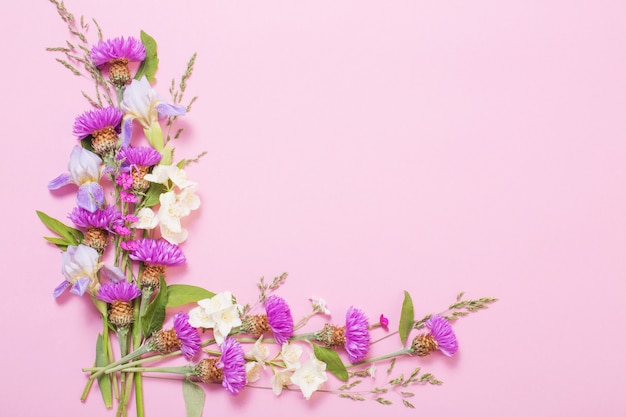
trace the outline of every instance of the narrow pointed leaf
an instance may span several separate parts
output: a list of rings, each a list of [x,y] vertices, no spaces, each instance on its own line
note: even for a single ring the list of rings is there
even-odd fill
[[[68,247],[71,243],[66,240],[67,239],[51,237],[45,237],[44,235],[44,239],[54,244],[60,249],[64,251],[66,251]]]
[[[36,211],[39,218],[46,227],[67,241],[72,245],[77,246],[83,239],[83,234],[80,230],[70,227],[40,211]]]
[[[315,355],[317,359],[327,364],[327,370],[338,378],[343,381],[348,381],[348,374],[347,370],[345,366],[341,360],[338,354],[333,350],[316,345],[313,345]]]
[[[159,203],[160,195],[166,191],[165,185],[155,183],[151,183],[143,199],[142,204],[141,202],[142,207],[151,207]]]
[[[145,315],[142,319],[141,323],[143,332],[145,337],[149,337],[153,333],[161,329],[164,321],[168,295],[167,294],[167,287],[164,279],[161,275],[160,280],[160,288],[159,292],[147,309]]]
[[[112,388],[111,375],[104,374],[97,378],[99,388],[106,408],[112,408],[113,402],[112,392]],[[96,348],[96,362],[95,360],[96,367],[103,367],[108,365],[108,362],[102,334],[99,334],[97,339]]]
[[[413,326],[414,320],[414,310],[412,300],[410,294],[406,291],[404,291],[404,295],[405,294],[400,317],[398,329],[402,345],[405,346],[408,336]]]
[[[167,307],[176,307],[201,300],[203,299],[212,298],[215,294],[203,288],[190,285],[177,284],[173,285],[169,285],[167,290],[168,296]]]
[[[156,41],[152,37],[142,30],[140,33],[140,37],[146,51],[146,57],[141,63],[135,76],[135,79],[140,79],[144,74],[149,82],[153,82],[157,79],[154,76],[158,68],[159,60],[157,54],[157,46]]]
[[[189,380],[185,379],[182,387],[186,410],[186,417],[202,417],[203,410],[205,401],[205,393],[202,387],[193,382]]]

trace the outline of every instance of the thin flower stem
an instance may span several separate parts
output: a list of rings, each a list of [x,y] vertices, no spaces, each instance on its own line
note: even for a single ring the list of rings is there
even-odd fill
[[[146,344],[139,347],[139,348],[118,360],[110,364],[96,372],[91,375],[89,379],[94,379],[98,377],[104,373],[110,373],[106,371],[118,365],[139,357],[145,353],[150,352],[151,348],[150,344]]]
[[[143,395],[143,380],[141,374],[135,374],[133,379],[135,388],[135,404],[137,417],[143,417],[145,413]],[[133,323],[133,347],[136,348],[141,345],[142,337],[140,307],[139,301],[135,298],[133,306],[133,314],[135,319]],[[139,268],[139,273],[141,273],[143,268],[141,264]]]
[[[316,340],[317,336],[316,332],[312,332],[310,333],[306,333],[295,335],[294,335],[289,339],[292,340]]]
[[[124,369],[124,372],[128,372],[141,373],[145,372],[164,373],[175,374],[187,376],[192,376],[194,375],[192,366],[186,365],[188,366],[168,367],[144,367],[128,368]]]
[[[393,358],[399,356],[411,353],[411,348],[404,348],[397,351],[387,354],[371,358],[366,359],[353,364],[347,365],[346,368],[349,368],[358,366],[369,363],[377,362]]]

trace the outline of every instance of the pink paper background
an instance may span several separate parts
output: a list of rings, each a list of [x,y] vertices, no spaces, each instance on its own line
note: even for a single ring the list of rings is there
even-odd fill
[[[404,289],[412,293],[417,315],[442,310],[464,289],[469,297],[495,296],[501,299],[491,308],[455,323],[461,351],[452,361],[440,355],[402,363],[405,368],[418,363],[444,381],[444,386],[416,388],[418,410],[354,402],[319,393],[307,402],[294,392],[276,399],[270,391],[249,390],[234,398],[217,388],[208,390],[205,415],[376,415],[553,416],[625,416],[626,346],[624,299],[626,268],[626,111],[626,3],[622,1],[249,1],[67,1],[74,14],[97,18],[107,37],[135,35],[143,28],[157,40],[161,60],[157,88],[165,95],[172,77],[179,77],[192,53],[198,51],[197,65],[187,92],[200,98],[182,124],[186,130],[177,144],[179,157],[191,157],[206,149],[208,155],[187,171],[200,185],[202,209],[187,222],[192,236],[183,246],[189,264],[172,274],[171,281],[233,291],[241,300],[254,301],[256,280],[289,271],[290,277],[281,291],[297,317],[307,312],[310,295],[325,297],[338,323],[349,304],[361,307],[373,320],[384,312],[396,327]],[[95,390],[85,405],[78,400],[85,380],[80,368],[91,365],[99,322],[87,300],[68,295],[55,301],[50,292],[61,280],[59,252],[40,239],[47,232],[34,215],[36,208],[63,219],[73,205],[73,192],[48,193],[46,183],[64,170],[74,141],[70,132],[74,117],[88,108],[79,91],[92,87],[64,70],[44,48],[61,45],[66,38],[65,27],[48,1],[2,2],[2,108],[4,116],[3,279],[1,416],[67,415],[109,416]],[[146,405],[149,416],[185,415],[178,382],[147,380]],[[377,381],[385,378],[382,366]]]

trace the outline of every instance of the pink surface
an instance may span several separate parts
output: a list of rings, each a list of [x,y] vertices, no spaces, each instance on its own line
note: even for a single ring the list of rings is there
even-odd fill
[[[199,55],[187,94],[201,97],[184,121],[186,133],[177,145],[181,158],[207,150],[209,155],[187,171],[199,183],[203,205],[188,223],[192,237],[182,246],[190,262],[171,277],[172,281],[204,286],[215,291],[231,290],[243,300],[253,301],[256,280],[289,271],[290,277],[280,293],[290,300],[296,317],[305,313],[310,295],[326,297],[337,321],[350,304],[358,305],[374,318],[383,311],[396,326],[404,289],[412,294],[418,315],[441,310],[463,289],[469,297],[494,296],[501,298],[493,307],[454,324],[460,341],[459,355],[450,361],[438,354],[421,363],[446,383],[417,389],[416,410],[353,402],[320,393],[307,402],[294,392],[277,399],[270,392],[248,390],[236,399],[219,390],[208,390],[206,415],[374,415],[555,416],[625,416],[626,339],[623,303],[626,286],[626,140],[626,3],[618,1],[280,1],[67,1],[74,14],[97,18],[107,36],[136,35],[143,28],[158,41],[161,60],[158,89],[165,95],[171,78],[179,76],[193,51]],[[74,203],[72,193],[48,193],[46,183],[65,169],[72,145],[71,126],[76,115],[87,109],[79,89],[91,87],[62,68],[44,48],[63,44],[67,33],[52,3],[32,0],[2,3],[4,141],[7,147],[1,167],[5,185],[3,270],[5,285],[0,328],[3,335],[1,416],[67,415],[109,416],[95,390],[85,405],[78,400],[85,380],[80,368],[91,365],[99,321],[86,301],[74,296],[53,300],[51,290],[61,281],[59,253],[40,238],[47,232],[34,215],[37,208],[62,219]],[[148,416],[184,415],[180,386],[170,381],[146,381]]]

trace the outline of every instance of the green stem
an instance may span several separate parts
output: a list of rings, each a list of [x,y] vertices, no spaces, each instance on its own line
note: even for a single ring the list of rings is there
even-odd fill
[[[315,332],[310,332],[312,333],[307,333],[299,334],[291,336],[290,340],[316,340],[317,338],[317,333]]]
[[[124,369],[124,372],[128,372],[141,373],[145,372],[166,373],[183,375],[188,376],[194,376],[194,367],[187,365],[186,366],[168,367],[144,367],[128,368]]]
[[[133,359],[137,358],[146,353],[150,352],[152,348],[150,344],[146,344],[139,347],[139,348],[118,360],[102,368],[98,371],[94,373],[90,376],[90,379],[94,379],[98,377],[104,373],[110,373],[109,370],[114,367],[123,363],[125,363]]]
[[[135,399],[136,413],[137,417],[143,417],[145,414],[143,395],[143,382],[142,375],[139,373],[134,375],[135,395]],[[133,313],[135,319],[133,323],[133,346],[140,346],[142,339],[140,305],[138,300],[135,300],[133,308],[134,308]],[[139,273],[141,273],[142,266],[140,264],[140,269]]]
[[[403,355],[411,353],[411,348],[404,348],[397,351],[383,355],[371,358],[369,358],[353,364],[347,365],[346,368],[350,368],[369,363],[377,362]]]

